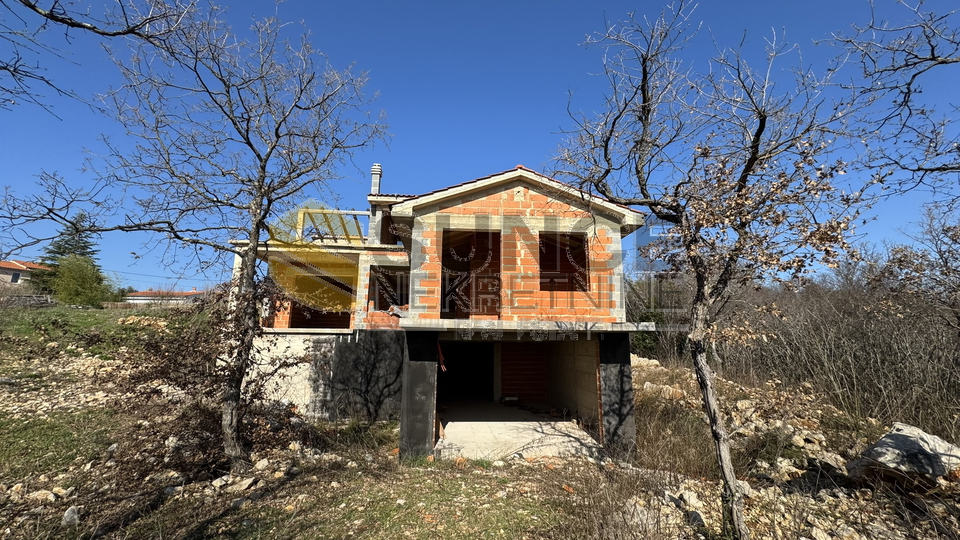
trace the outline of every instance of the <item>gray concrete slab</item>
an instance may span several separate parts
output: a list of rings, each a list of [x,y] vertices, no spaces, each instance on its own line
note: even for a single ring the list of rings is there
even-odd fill
[[[449,405],[439,414],[444,425],[444,436],[438,443],[435,451],[439,458],[453,458],[459,456],[471,459],[484,459],[497,460],[518,454],[524,458],[552,456],[564,457],[573,456],[599,457],[601,447],[593,437],[570,420],[563,420],[517,408],[490,402]]]

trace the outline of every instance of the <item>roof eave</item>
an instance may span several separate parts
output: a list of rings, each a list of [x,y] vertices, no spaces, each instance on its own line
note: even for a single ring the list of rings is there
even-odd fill
[[[405,201],[413,197],[411,196],[390,195],[376,194],[371,194],[367,196],[368,202],[372,205],[390,205]]]
[[[504,182],[520,177],[532,182],[537,182],[548,186],[552,189],[565,193],[571,198],[585,202],[592,211],[599,211],[617,217],[624,227],[632,227],[630,233],[644,225],[644,214],[630,208],[616,204],[523,167],[518,167],[507,171],[465,183],[461,185],[443,189],[421,196],[413,197],[393,205],[392,210],[393,217],[413,217],[418,209],[450,198],[462,196]]]

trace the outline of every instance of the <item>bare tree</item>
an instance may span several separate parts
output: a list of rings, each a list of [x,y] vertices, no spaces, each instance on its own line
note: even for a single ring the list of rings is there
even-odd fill
[[[939,308],[943,321],[960,335],[960,216],[957,211],[942,205],[929,205],[925,211],[920,233],[912,237],[913,245],[897,245],[889,248],[889,259],[880,278],[884,280],[886,285],[895,289],[920,296],[932,306]]]
[[[864,26],[855,26],[852,35],[836,34],[833,41],[846,50],[846,62],[859,66],[861,73],[846,84],[872,102],[871,107],[863,109],[871,115],[852,125],[860,127],[860,136],[865,141],[870,141],[868,167],[906,173],[898,183],[898,187],[910,189],[923,186],[938,190],[943,197],[954,199],[960,197],[956,177],[960,171],[960,134],[953,123],[960,109],[957,105],[931,97],[930,86],[936,89],[939,83],[935,74],[955,65],[960,69],[960,31],[957,27],[957,12],[952,10],[941,13],[928,9],[923,0],[911,2],[899,0],[890,13],[894,19],[908,22],[896,23],[885,20],[871,1],[872,19]],[[941,88],[943,94],[953,95],[952,88]]]
[[[651,255],[664,258],[694,278],[694,293],[690,308],[689,344],[722,475],[725,531],[742,540],[750,536],[743,515],[743,498],[731,460],[728,435],[717,401],[712,368],[708,363],[707,344],[723,339],[714,323],[736,287],[762,279],[792,280],[816,262],[835,263],[862,200],[861,190],[843,191],[837,184],[847,164],[836,157],[845,114],[855,106],[851,101],[832,103],[825,93],[826,81],[805,68],[781,71],[778,64],[792,54],[795,67],[801,65],[799,50],[772,37],[766,41],[766,61],[758,70],[748,66],[739,49],[720,49],[699,74],[686,68],[681,60],[694,33],[690,23],[691,9],[680,2],[652,21],[629,18],[588,41],[606,48],[604,72],[610,87],[600,114],[572,114],[577,126],[560,151],[557,173],[619,204],[642,206],[672,227],[672,234],[652,248]]]
[[[60,56],[58,49],[46,38],[49,33],[59,29],[69,39],[71,31],[91,33],[103,37],[130,37],[159,45],[189,14],[194,2],[177,0],[116,0],[107,6],[102,15],[91,15],[92,6],[70,0],[0,0],[0,43],[6,43],[0,63],[0,108],[9,109],[19,100],[43,106],[40,87],[52,90],[59,94],[76,97],[73,92],[59,85],[42,68],[42,56]]]
[[[222,23],[222,13],[215,10],[175,29],[161,48],[145,42],[130,59],[118,62],[127,83],[109,97],[111,105],[133,143],[110,145],[105,165],[98,165],[100,181],[93,187],[76,187],[53,175],[43,176],[43,194],[21,198],[9,193],[4,203],[11,233],[19,234],[18,245],[37,242],[29,228],[40,219],[67,221],[78,205],[89,207],[96,231],[151,231],[174,244],[198,249],[198,259],[210,259],[218,254],[234,254],[238,259],[239,284],[227,334],[231,340],[223,387],[222,417],[225,452],[235,466],[243,467],[249,459],[239,435],[242,394],[259,325],[258,308],[258,247],[266,237],[268,221],[304,197],[308,190],[330,193],[331,182],[339,178],[338,170],[355,151],[385,137],[383,118],[366,112],[371,102],[361,91],[367,79],[363,73],[335,69],[312,48],[304,35],[297,44],[283,40],[280,33],[290,31],[274,18],[256,22],[250,40],[241,39]],[[126,210],[111,218],[104,210],[118,203],[110,198],[125,192]]]

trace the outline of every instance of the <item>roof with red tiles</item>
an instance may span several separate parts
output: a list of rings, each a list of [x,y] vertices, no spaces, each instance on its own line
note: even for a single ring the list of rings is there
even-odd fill
[[[187,297],[204,294],[204,291],[140,291],[126,294],[125,297]]]
[[[51,270],[51,268],[41,264],[25,261],[11,260],[13,261],[0,261],[0,268],[6,269],[23,271],[24,270],[30,271],[35,270]]]
[[[46,265],[35,263],[28,261],[13,261],[26,267],[31,270],[52,270],[52,268]]]

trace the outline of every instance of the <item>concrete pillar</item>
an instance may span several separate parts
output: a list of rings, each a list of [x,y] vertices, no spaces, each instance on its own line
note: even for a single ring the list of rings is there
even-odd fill
[[[406,346],[404,352],[402,374],[400,432],[400,455],[402,459],[421,457],[432,454],[435,443],[436,390],[438,359],[438,332],[421,332],[411,331],[406,333]]]
[[[383,224],[383,207],[376,205],[371,205],[370,212],[370,217],[368,223],[367,239],[366,244],[378,245],[382,243],[381,231]]]
[[[235,253],[234,259],[232,267],[232,272],[230,284],[230,292],[228,296],[228,306],[231,311],[235,310],[237,306],[237,298],[241,292],[240,279],[241,275],[242,257],[241,253]]]
[[[607,333],[599,336],[599,354],[600,362],[599,369],[602,415],[603,442],[606,447],[614,452],[631,452],[636,444],[636,429],[634,415],[634,402],[630,361],[629,333]]]
[[[501,352],[501,342],[494,342],[494,390],[492,400],[496,402],[500,401],[502,397],[502,375]]]

